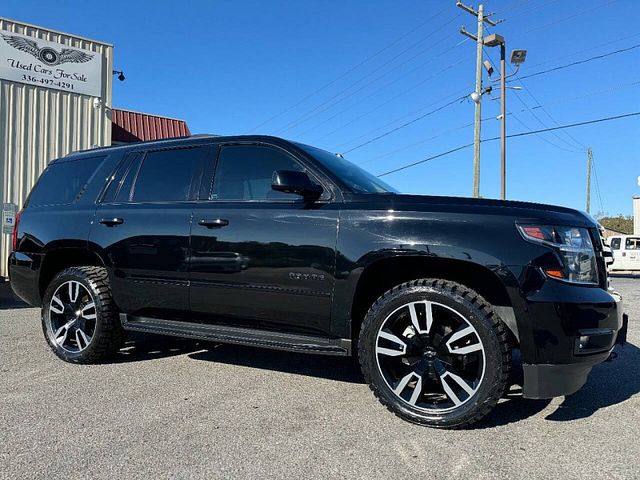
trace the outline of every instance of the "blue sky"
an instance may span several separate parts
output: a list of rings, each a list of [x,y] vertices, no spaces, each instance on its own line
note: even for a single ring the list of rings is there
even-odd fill
[[[462,24],[474,32],[474,17],[455,7],[455,0],[247,1],[136,1],[85,2],[62,0],[54,2],[24,0],[4,4],[3,16],[114,43],[116,68],[125,70],[126,82],[114,82],[114,106],[186,119],[193,133],[241,134],[246,133],[276,134],[341,153],[474,90],[475,45],[457,32]],[[640,194],[636,179],[640,173],[640,116],[628,119],[513,139],[508,142],[508,198],[585,208],[586,145],[593,148],[599,190],[593,182],[592,211],[631,214],[631,196]],[[484,8],[506,21],[491,30],[505,36],[508,49],[527,48],[527,60],[519,72],[522,76],[593,56],[640,44],[640,11],[635,0],[487,0]],[[508,92],[508,134],[627,113],[640,111],[640,48],[606,58],[513,83],[525,89]],[[472,142],[473,103],[462,100],[345,156],[377,174]],[[412,193],[469,196],[472,188],[472,152],[469,148],[383,178],[402,191]],[[482,145],[481,195],[499,197],[499,141]],[[499,136],[499,101],[485,97],[483,104],[483,138]],[[498,48],[487,51],[495,63],[499,56]]]

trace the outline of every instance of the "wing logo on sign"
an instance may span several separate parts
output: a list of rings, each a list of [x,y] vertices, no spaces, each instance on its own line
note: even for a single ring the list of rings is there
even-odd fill
[[[59,52],[52,48],[47,46],[40,48],[37,42],[17,36],[0,34],[5,41],[14,48],[32,55],[42,62],[49,66],[53,66],[65,63],[84,63],[92,59],[94,55],[69,48],[64,48]]]

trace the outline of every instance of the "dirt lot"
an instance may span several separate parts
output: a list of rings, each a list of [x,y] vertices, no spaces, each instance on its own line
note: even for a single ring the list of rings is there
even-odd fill
[[[465,431],[440,431],[413,426],[394,417],[375,401],[351,359],[303,355],[150,336],[135,336],[112,364],[89,366],[70,365],[57,360],[43,341],[37,309],[0,307],[0,478],[141,478],[164,477],[291,478],[370,477],[403,478],[640,478],[640,278],[615,278],[612,283],[623,294],[631,319],[628,343],[616,361],[596,366],[584,388],[572,396],[548,401],[526,401],[516,396],[502,401],[493,414],[474,429]]]

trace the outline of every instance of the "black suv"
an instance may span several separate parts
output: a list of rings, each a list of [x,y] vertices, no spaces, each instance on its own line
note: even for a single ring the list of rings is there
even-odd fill
[[[365,378],[379,401],[405,420],[436,427],[464,427],[488,414],[509,386],[513,351],[519,351],[524,373],[523,395],[529,399],[567,395],[582,387],[592,367],[608,358],[617,341],[623,343],[627,325],[619,296],[608,289],[604,254],[597,224],[585,214],[562,207],[482,199],[402,195],[376,177],[336,155],[305,145],[267,136],[201,136],[78,152],[51,162],[31,192],[17,222],[9,268],[13,291],[31,305],[42,305],[42,324],[46,340],[62,360],[79,363],[100,362],[120,349],[125,331],[140,331],[317,354],[357,355]]]

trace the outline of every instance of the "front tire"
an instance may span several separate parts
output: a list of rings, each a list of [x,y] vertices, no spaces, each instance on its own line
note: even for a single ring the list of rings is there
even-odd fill
[[[45,291],[42,308],[42,326],[45,338],[53,351],[62,360],[73,363],[96,363],[107,359],[117,352],[123,343],[124,334],[111,293],[106,269],[94,266],[70,267],[58,273],[53,279]]]
[[[359,339],[358,353],[362,372],[371,389],[382,404],[402,419],[425,426],[441,428],[463,428],[477,422],[492,410],[507,388],[511,362],[511,350],[505,326],[487,301],[474,291],[458,283],[436,279],[421,279],[399,285],[382,295],[370,308],[363,322]]]

